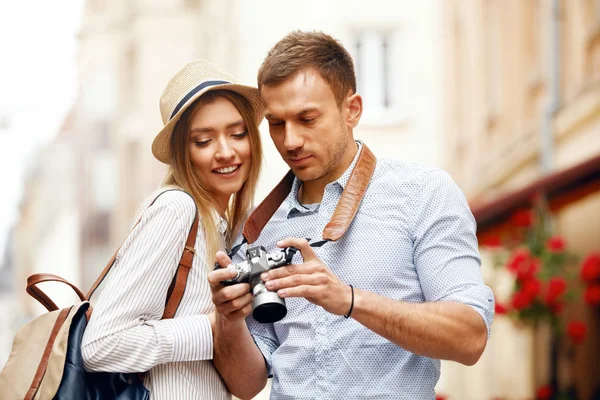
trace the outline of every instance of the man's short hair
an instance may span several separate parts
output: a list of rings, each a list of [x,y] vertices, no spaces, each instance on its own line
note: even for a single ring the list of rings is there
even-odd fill
[[[353,95],[356,91],[356,80],[353,62],[351,56],[338,40],[322,32],[316,32],[293,31],[282,39],[269,51],[258,72],[258,86],[259,92],[263,85],[276,85],[294,76],[301,71],[313,68],[320,74],[329,85],[332,90],[339,108],[350,90]]]

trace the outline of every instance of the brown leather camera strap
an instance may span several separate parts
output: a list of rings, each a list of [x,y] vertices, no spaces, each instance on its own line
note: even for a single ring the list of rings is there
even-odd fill
[[[192,226],[188,234],[182,256],[180,260],[176,273],[168,292],[165,308],[162,319],[166,319],[173,318],[181,300],[185,289],[189,272],[192,267],[199,221],[197,211]],[[82,301],[89,300],[95,291],[102,282],[114,264],[118,250],[116,251],[85,297],[78,288],[69,282],[62,278],[52,274],[33,274],[28,278],[26,291],[35,299],[45,306],[50,312],[59,309],[56,305],[37,285],[44,282],[53,281],[65,283],[72,287]],[[167,192],[181,189],[170,189],[162,192],[156,197],[148,207],[152,206],[158,197]],[[132,229],[141,221],[141,216]],[[91,311],[91,307],[88,311],[88,318]]]
[[[355,216],[375,169],[377,159],[366,145],[362,143],[362,148],[358,159],[329,223],[325,226],[322,239],[335,241],[342,237]],[[249,244],[257,240],[264,227],[289,194],[292,188],[295,177],[291,169],[281,181],[269,194],[250,215],[244,225],[243,236]]]

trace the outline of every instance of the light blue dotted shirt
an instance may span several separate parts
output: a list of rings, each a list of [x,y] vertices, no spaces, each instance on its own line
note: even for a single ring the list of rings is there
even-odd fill
[[[379,158],[373,177],[354,220],[342,238],[315,249],[316,254],[343,282],[390,298],[408,302],[456,301],[472,306],[484,320],[489,334],[494,312],[493,293],[482,281],[476,235],[476,224],[463,194],[447,173],[437,168]],[[373,332],[354,320],[331,314],[301,298],[287,298],[288,315],[275,324],[260,324],[249,315],[247,322],[254,339],[264,356],[270,373],[273,377],[271,399],[382,399],[431,400],[435,398],[434,389],[440,375],[440,361],[410,353]],[[327,185],[321,204],[303,206],[296,200],[300,183],[297,179],[290,194],[271,219],[254,245],[262,245],[269,251],[276,251],[275,242],[286,237],[312,238],[311,242],[321,240],[324,226],[328,223],[358,158],[358,153],[351,166],[338,180]],[[234,263],[241,261],[246,249],[244,245],[233,259]],[[293,263],[301,263],[299,252]]]

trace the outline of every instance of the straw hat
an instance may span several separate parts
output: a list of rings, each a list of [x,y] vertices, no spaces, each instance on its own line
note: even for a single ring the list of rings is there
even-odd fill
[[[164,126],[155,138],[152,145],[152,154],[160,161],[168,164],[170,160],[170,139],[174,128],[184,111],[197,99],[206,92],[219,89],[232,91],[244,97],[248,102],[254,111],[258,125],[263,117],[262,101],[256,88],[235,83],[235,79],[223,69],[205,60],[195,60],[185,65],[168,83],[160,99],[160,107],[161,115]]]

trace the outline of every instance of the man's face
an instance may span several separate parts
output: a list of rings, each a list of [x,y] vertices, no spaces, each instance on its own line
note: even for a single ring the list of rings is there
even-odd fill
[[[261,94],[266,106],[265,115],[268,122],[271,137],[278,151],[297,177],[304,182],[319,180],[329,182],[340,177],[348,166],[341,162],[354,154],[356,149],[350,127],[345,121],[344,106],[338,108],[333,92],[328,84],[317,71],[308,69],[277,85],[261,87]]]

